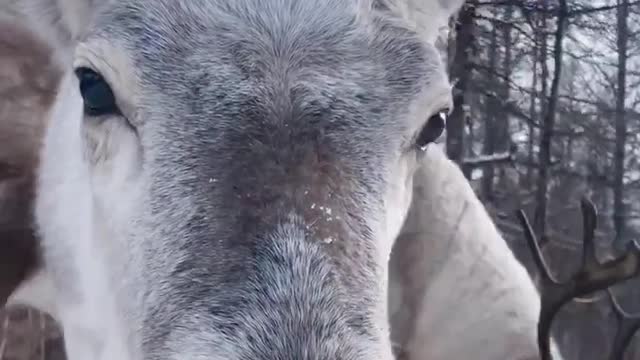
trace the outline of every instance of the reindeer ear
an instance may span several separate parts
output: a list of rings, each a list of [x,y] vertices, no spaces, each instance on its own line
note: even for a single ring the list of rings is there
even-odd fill
[[[46,114],[53,103],[61,72],[52,58],[50,48],[32,32],[15,16],[0,14],[0,306],[5,305],[9,298],[13,298],[19,288],[30,287],[32,278],[42,269],[39,244],[34,232],[33,216],[34,192],[41,140],[44,133]],[[21,301],[31,301],[21,295]]]
[[[411,28],[417,32],[428,42],[435,43],[442,30],[447,28],[450,17],[456,14],[465,2],[465,0],[373,0],[374,9],[378,9],[387,11],[393,16],[401,19]]]

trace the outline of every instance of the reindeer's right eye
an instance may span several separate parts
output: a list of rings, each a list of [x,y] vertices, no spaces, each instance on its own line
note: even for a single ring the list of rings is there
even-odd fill
[[[74,71],[79,80],[81,96],[83,97],[85,115],[92,116],[115,115],[120,114],[113,91],[109,85],[102,76],[93,70],[85,67],[80,67]]]

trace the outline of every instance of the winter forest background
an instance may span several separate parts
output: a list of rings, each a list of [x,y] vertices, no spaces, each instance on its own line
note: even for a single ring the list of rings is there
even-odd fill
[[[447,46],[451,77],[455,84],[455,108],[448,124],[447,150],[449,156],[460,164],[520,260],[525,264],[535,280],[538,273],[514,213],[521,208],[527,212],[542,243],[544,254],[558,278],[567,278],[577,269],[581,258],[582,222],[580,207],[580,197],[588,196],[599,209],[597,246],[601,259],[619,254],[629,242],[640,237],[640,0],[521,0],[489,1],[471,0],[457,18]],[[567,359],[599,360],[609,351],[612,334],[617,324],[608,298],[602,293],[572,304],[562,311],[553,328]],[[640,281],[630,281],[616,287],[614,291],[627,312],[640,312]],[[637,336],[627,359],[640,359],[640,341]]]
[[[640,0],[468,0],[468,4],[453,22],[449,40],[442,42],[454,87],[455,105],[447,127],[447,154],[460,164],[516,254],[536,279],[538,275],[514,212],[521,208],[526,211],[542,241],[544,254],[558,278],[566,278],[577,268],[580,260],[582,228],[580,198],[587,195],[599,209],[597,240],[599,256],[603,259],[623,251],[628,242],[640,238]],[[616,321],[608,299],[603,293],[566,306],[555,322],[554,330],[566,359],[601,360],[609,350]],[[0,314],[0,360],[62,359],[60,338],[43,316],[25,309],[17,309],[8,314]],[[639,279],[616,286],[615,292],[627,312],[640,312],[640,283]],[[640,359],[640,338],[639,334],[627,355],[627,359]]]

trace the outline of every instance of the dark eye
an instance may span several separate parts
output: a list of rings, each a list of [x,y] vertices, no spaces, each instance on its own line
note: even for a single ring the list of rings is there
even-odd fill
[[[429,118],[419,134],[416,140],[416,146],[422,150],[425,150],[426,146],[434,142],[441,136],[444,131],[446,127],[446,123],[449,111],[447,110],[442,110]]]
[[[88,68],[81,67],[75,70],[76,75],[80,83],[80,91],[83,98],[85,114],[91,116],[98,116],[119,114],[119,110],[112,90],[108,84],[100,74]]]

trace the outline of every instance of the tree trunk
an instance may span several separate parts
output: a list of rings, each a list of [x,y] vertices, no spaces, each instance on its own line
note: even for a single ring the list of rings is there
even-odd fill
[[[623,200],[624,196],[624,185],[623,181],[624,177],[625,150],[627,134],[627,127],[625,113],[626,81],[628,37],[627,18],[629,14],[629,0],[618,0],[617,19],[617,39],[618,61],[617,87],[616,96],[615,131],[614,176],[614,198],[613,221],[615,233],[615,242],[617,247],[622,248],[625,244],[625,205]]]
[[[551,146],[555,122],[556,109],[558,100],[559,86],[562,71],[563,49],[563,42],[567,24],[567,0],[559,0],[559,11],[557,15],[557,28],[555,33],[554,48],[554,74],[549,95],[547,98],[544,119],[542,126],[540,141],[539,145],[540,149],[538,159],[538,177],[536,193],[536,198],[537,210],[536,208],[537,231],[541,238],[546,240],[547,220],[547,207],[548,199],[547,195],[549,180],[549,169],[551,162]],[[545,0],[545,9],[548,4]],[[542,69],[546,68],[545,64]]]
[[[499,101],[503,100],[497,98],[497,88],[488,88],[484,95],[487,106],[485,114],[483,153],[490,156],[496,152],[496,143],[497,139],[496,134],[496,122],[499,112]],[[497,22],[491,25],[491,40],[488,57],[489,57],[489,68],[487,72],[488,84],[499,84],[497,73],[498,73],[498,36]],[[482,194],[485,201],[493,202],[494,167],[490,165],[482,168]]]
[[[536,131],[534,124],[537,120],[538,80],[538,64],[541,57],[539,55],[540,51],[539,46],[541,43],[542,36],[538,35],[540,32],[535,31],[534,35],[535,41],[535,45],[532,51],[532,81],[530,91],[531,91],[529,109],[529,116],[530,120],[528,124],[527,155],[528,164],[527,166],[525,182],[523,188],[529,189],[533,186],[534,168],[534,143]],[[535,23],[537,26],[537,19]]]
[[[496,149],[497,153],[503,153],[511,151],[513,143],[510,134],[510,118],[506,109],[506,105],[510,103],[511,90],[512,66],[513,61],[512,50],[513,46],[512,41],[512,22],[514,7],[508,6],[505,10],[504,24],[502,26],[502,40],[504,44],[504,53],[502,65],[503,79],[500,89],[499,96],[501,106],[498,115],[496,127],[497,140]],[[498,167],[498,181],[501,183],[505,175],[505,166]]]
[[[464,154],[465,98],[471,74],[470,68],[471,62],[471,52],[474,39],[474,28],[475,0],[470,0],[461,11],[456,26],[455,53],[451,71],[451,77],[455,85],[453,90],[454,104],[454,108],[450,117],[447,123],[447,134],[446,145],[448,157],[457,163],[461,166]],[[470,171],[463,168],[466,177],[470,179]]]

